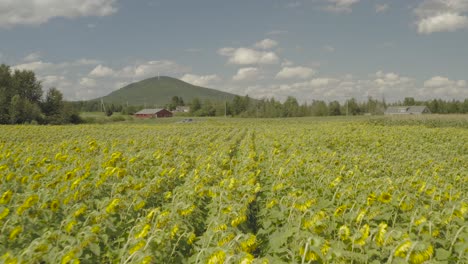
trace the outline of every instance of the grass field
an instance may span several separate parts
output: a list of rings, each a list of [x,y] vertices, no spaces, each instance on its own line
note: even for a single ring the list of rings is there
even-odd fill
[[[179,119],[132,121],[100,125],[58,126],[0,126],[0,262],[11,263],[327,263],[468,263],[468,131],[465,117],[450,119],[421,119],[361,118],[339,118],[256,119],[227,119],[217,118],[197,119],[192,123],[178,123]]]

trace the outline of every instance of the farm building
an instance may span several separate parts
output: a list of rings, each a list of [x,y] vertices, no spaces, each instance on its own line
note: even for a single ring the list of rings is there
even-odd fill
[[[163,108],[161,109],[144,109],[134,114],[135,117],[142,118],[157,118],[172,117],[173,115],[173,113]]]
[[[417,114],[415,115],[422,114],[430,114],[431,112],[428,107],[424,106],[397,106],[393,107],[388,107],[384,113],[386,115],[410,115]]]

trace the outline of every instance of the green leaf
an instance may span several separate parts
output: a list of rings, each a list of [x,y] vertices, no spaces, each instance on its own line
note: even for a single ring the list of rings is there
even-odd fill
[[[444,249],[440,248],[436,249],[436,259],[439,260],[446,260],[450,257],[451,253],[448,251]]]
[[[91,243],[89,246],[89,248],[94,255],[99,256],[100,256],[101,251],[99,245],[95,243]]]

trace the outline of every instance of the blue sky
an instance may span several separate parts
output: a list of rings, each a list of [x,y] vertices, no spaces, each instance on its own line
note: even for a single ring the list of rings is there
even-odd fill
[[[446,99],[468,99],[468,0],[299,0],[295,1],[283,0],[133,0],[0,0],[0,61],[17,69],[30,69],[35,71],[45,88],[56,87],[70,100],[90,99],[107,94],[132,82],[159,75],[169,75],[194,84],[258,98],[273,97],[282,100],[291,94],[303,102],[317,99],[329,101],[353,97],[363,100],[368,96],[394,101],[410,96],[419,99],[441,98]]]

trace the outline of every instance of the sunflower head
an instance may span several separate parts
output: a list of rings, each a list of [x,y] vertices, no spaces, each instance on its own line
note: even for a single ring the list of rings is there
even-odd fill
[[[390,193],[386,192],[382,193],[379,197],[379,201],[383,203],[388,203],[392,201],[392,195]]]

